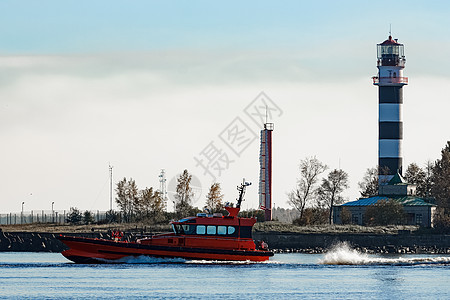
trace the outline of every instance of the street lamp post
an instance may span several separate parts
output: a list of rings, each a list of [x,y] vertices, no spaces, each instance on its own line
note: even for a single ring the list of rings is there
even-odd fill
[[[23,218],[24,204],[26,202],[22,202],[21,211],[21,224],[23,224]]]
[[[52,223],[56,222],[54,220],[54,200],[52,203]]]

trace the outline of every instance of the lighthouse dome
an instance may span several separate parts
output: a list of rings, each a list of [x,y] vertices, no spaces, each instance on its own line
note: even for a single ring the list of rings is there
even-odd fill
[[[384,41],[384,42],[380,44],[381,46],[396,45],[403,45],[399,43],[398,44],[397,39],[393,39],[392,36],[389,36],[387,40]]]

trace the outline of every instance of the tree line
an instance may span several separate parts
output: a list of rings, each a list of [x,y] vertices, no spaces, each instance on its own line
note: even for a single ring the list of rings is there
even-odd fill
[[[332,223],[332,206],[340,204],[345,201],[341,194],[349,187],[348,180],[348,173],[341,169],[332,169],[325,178],[319,177],[329,168],[315,157],[308,157],[300,161],[299,168],[300,172],[297,185],[293,190],[288,193],[288,203],[299,212],[299,218],[293,221],[299,225]]]
[[[174,213],[167,213],[166,201],[160,191],[151,187],[139,190],[135,182],[132,178],[128,179],[124,178],[116,184],[116,202],[120,210],[124,222],[139,222],[144,221],[152,223],[157,223],[166,222],[171,219],[176,218],[181,218],[194,215],[202,210],[193,206],[194,193],[191,185],[192,179],[192,175],[185,169],[177,179],[177,183],[174,198]],[[219,183],[213,183],[210,187],[208,194],[206,196],[204,209],[212,213],[221,211],[222,207],[223,196]]]
[[[132,178],[124,178],[116,184],[116,201],[119,211],[108,211],[107,218],[110,222],[136,222],[165,223],[170,220],[194,215],[199,212],[206,211],[210,213],[223,212],[223,196],[220,183],[212,183],[207,194],[202,211],[193,205],[194,193],[191,185],[192,175],[185,169],[177,179],[177,185],[174,194],[174,212],[167,212],[166,201],[160,191],[151,187],[140,190]],[[287,194],[288,202],[298,213],[298,217],[293,222],[299,225],[307,225],[332,223],[332,207],[343,203],[345,200],[342,194],[349,186],[348,173],[341,169],[333,169],[326,173],[329,168],[315,157],[308,157],[300,161],[299,168],[299,175],[295,188]],[[437,215],[435,219],[435,227],[450,228],[450,141],[442,150],[440,158],[435,161],[427,161],[422,168],[417,163],[410,163],[405,172],[406,182],[417,185],[417,196],[428,199],[434,199],[438,207]],[[400,222],[403,217],[401,205],[381,202],[367,209],[365,219],[368,225],[382,225]],[[378,194],[378,167],[367,168],[363,178],[358,184],[360,191],[361,197],[370,197]],[[77,208],[72,208],[67,220],[72,223],[83,223],[87,224],[93,222],[92,214],[88,211],[81,213]],[[241,211],[241,216],[252,215],[257,215],[259,220],[263,220],[263,212],[259,210],[253,210],[248,212]],[[344,210],[341,215],[343,222],[351,223],[351,215]]]
[[[167,199],[164,198],[161,191],[157,190],[152,187],[139,189],[134,179],[125,177],[117,183],[115,189],[116,194],[115,201],[119,210],[109,210],[106,214],[106,220],[102,220],[101,223],[117,223],[122,222],[126,223],[139,222],[144,222],[150,224],[166,223],[171,220],[195,215],[200,212],[206,212],[210,214],[217,213],[225,213],[223,205],[223,200],[224,196],[222,192],[220,183],[215,182],[210,185],[208,193],[206,195],[203,208],[194,207],[193,202],[195,196],[191,185],[192,179],[192,175],[185,169],[178,177],[173,199],[174,207],[174,212],[167,212]],[[81,212],[77,207],[72,207],[66,218],[67,222],[73,224],[90,224],[94,223],[93,214],[89,211]],[[256,211],[240,212],[244,215],[259,216],[258,219],[263,220],[264,213]]]
[[[288,203],[299,212],[299,217],[294,222],[300,225],[332,223],[332,206],[341,204],[345,201],[341,194],[348,188],[348,174],[340,169],[331,170],[324,178],[320,177],[329,168],[315,157],[308,157],[300,161],[299,168],[299,176],[296,187],[288,193]],[[422,168],[417,163],[411,163],[407,168],[404,176],[407,182],[416,185],[416,195],[429,201],[434,201],[438,206],[435,221],[435,227],[450,228],[450,140],[441,151],[441,157],[435,161],[427,161]],[[388,203],[381,202],[367,209],[366,221],[370,225],[386,225],[390,223],[401,223],[405,217],[401,206],[392,202]],[[367,169],[362,180],[358,184],[362,198],[378,195],[378,174],[389,170],[378,170],[378,166]],[[352,221],[348,211],[343,210],[342,218],[344,223]]]

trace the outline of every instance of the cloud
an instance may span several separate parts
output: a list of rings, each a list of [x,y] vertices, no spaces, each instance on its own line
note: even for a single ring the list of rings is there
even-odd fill
[[[0,179],[4,184],[5,209],[14,211],[23,197],[32,192],[36,206],[27,205],[27,209],[40,209],[48,201],[58,201],[58,207],[76,206],[82,209],[109,209],[109,195],[98,196],[107,178],[109,161],[115,166],[115,178],[133,177],[140,187],[158,186],[157,176],[161,168],[165,168],[169,178],[187,168],[197,175],[206,187],[211,182],[196,165],[193,158],[237,116],[245,117],[242,110],[263,90],[285,112],[275,123],[274,202],[285,207],[285,193],[295,186],[298,160],[313,154],[333,168],[341,167],[349,172],[352,187],[346,195],[351,199],[358,197],[357,184],[366,168],[375,166],[377,159],[377,92],[369,77],[377,72],[371,59],[366,74],[360,75],[364,68],[354,73],[352,68],[344,68],[319,76],[336,54],[331,55],[316,64],[307,60],[304,53],[293,55],[260,51],[233,53],[167,52],[90,55],[0,57],[0,138],[3,142]],[[435,128],[449,128],[448,119],[442,116],[448,104],[445,89],[449,82],[447,78],[413,78],[405,89],[405,159],[421,163],[424,157],[435,159],[447,137],[440,131],[424,136],[423,124]],[[229,201],[235,197],[235,186],[243,176],[256,183],[258,179],[258,146],[256,142],[219,178]],[[257,205],[257,189],[247,195],[249,208]],[[419,138],[424,138],[433,150],[424,147]],[[318,60],[326,54],[324,50],[313,55]],[[432,107],[434,111],[424,115],[420,113]]]

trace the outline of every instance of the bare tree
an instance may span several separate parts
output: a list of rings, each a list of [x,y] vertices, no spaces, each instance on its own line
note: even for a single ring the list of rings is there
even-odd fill
[[[432,192],[434,183],[433,180],[434,172],[433,174],[434,168],[435,166],[433,161],[429,160],[428,160],[425,165],[424,172],[425,172],[425,176],[423,190],[422,192],[424,197],[432,197]]]
[[[387,166],[380,167],[380,166],[378,167],[379,175],[383,175],[381,176],[383,177],[379,178],[379,185],[384,185],[388,184],[388,183],[390,179],[387,179],[390,177],[385,175],[391,175],[391,171],[389,167]]]
[[[164,220],[164,212],[166,209],[166,203],[161,192],[157,190],[158,191],[155,191],[152,198],[152,202],[150,206],[150,208],[154,222],[159,222],[163,220]]]
[[[298,180],[297,186],[295,189],[288,193],[288,203],[294,208],[298,210],[300,215],[299,219],[301,220],[303,216],[304,210],[308,202],[310,202],[316,192],[316,184],[319,179],[319,175],[327,169],[326,165],[321,163],[317,158],[313,157],[309,157],[301,160],[299,167],[300,171],[300,177]]]
[[[224,194],[221,194],[221,190],[220,183],[213,183],[210,188],[209,192],[206,196],[206,207],[210,209],[212,213],[217,212],[221,210],[223,206],[222,203],[223,198]]]
[[[130,221],[133,221],[133,219],[141,210],[142,209],[140,203],[139,194],[139,190],[134,180],[130,178],[127,189],[127,196],[131,204],[129,213],[130,219]]]
[[[178,182],[176,187],[175,202],[175,211],[178,217],[186,216],[193,208],[191,203],[194,195],[190,186],[192,178],[192,174],[191,176],[186,169],[185,169],[177,180]]]
[[[362,181],[357,183],[360,189],[360,193],[362,197],[368,197],[373,196],[378,194],[378,167],[372,167],[374,168],[369,168],[367,169]]]
[[[340,169],[335,169],[328,174],[327,178],[322,178],[322,183],[318,191],[320,201],[323,205],[329,209],[329,224],[333,223],[332,222],[332,211],[333,205],[339,204],[343,202],[344,200],[341,194],[345,189],[349,187],[348,182],[348,174],[344,171]]]
[[[145,217],[149,218],[151,214],[151,207],[154,195],[153,188],[151,187],[149,188],[144,188],[146,189],[140,191],[139,194],[140,202],[142,209],[142,214],[146,216]]]
[[[124,220],[131,223],[133,214],[140,210],[140,207],[138,194],[138,190],[137,186],[135,182],[131,177],[129,181],[125,178],[117,183],[116,192],[117,196],[116,198],[116,202],[120,208],[124,216]]]
[[[116,202],[118,205],[123,214],[123,215],[125,222],[129,221],[128,214],[130,205],[126,194],[127,179],[124,176],[123,180],[122,180],[117,183],[116,190]]]
[[[163,220],[165,207],[165,202],[161,195],[160,191],[153,191],[152,187],[140,191],[140,196],[142,208],[142,211],[147,219],[151,219],[155,224]]]

